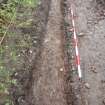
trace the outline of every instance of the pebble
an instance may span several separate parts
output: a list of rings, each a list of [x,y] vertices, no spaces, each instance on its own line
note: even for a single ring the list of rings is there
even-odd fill
[[[5,46],[7,50],[8,47],[9,46]]]
[[[34,51],[30,50],[29,53],[32,54],[33,52]]]
[[[61,68],[60,71],[63,71],[63,68]]]
[[[85,83],[85,87],[88,89],[90,89],[90,84],[89,83]]]
[[[18,57],[22,56],[20,55],[19,53]]]
[[[32,42],[36,44],[38,42],[36,41]]]
[[[74,56],[71,56],[72,59],[74,59]]]
[[[13,75],[17,76],[19,74],[17,72]]]
[[[75,71],[75,67],[72,67],[72,71]]]
[[[77,35],[80,37],[85,36],[85,33],[82,33],[82,32]]]
[[[40,2],[39,0],[38,5],[41,5],[41,1]]]
[[[43,42],[47,43],[51,40],[49,39],[45,39],[45,41]]]

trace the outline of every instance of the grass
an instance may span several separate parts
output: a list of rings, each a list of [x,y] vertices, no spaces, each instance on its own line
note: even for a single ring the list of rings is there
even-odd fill
[[[27,43],[23,38],[22,40],[23,36],[22,35],[20,39],[18,36],[18,40],[20,40],[14,45],[9,44],[12,42],[8,42],[10,38],[14,37],[13,41],[14,40],[16,36],[15,37],[16,33],[14,32],[9,31],[9,29],[11,26],[8,28],[7,28],[11,21],[11,17],[12,19],[12,23],[10,24],[17,26],[22,27],[25,25],[29,27],[32,22],[32,20],[30,19],[25,21],[20,24],[16,24],[18,23],[16,19],[17,17],[17,6],[20,5],[26,8],[32,8],[37,6],[38,2],[38,0],[7,0],[9,1],[5,4],[1,4],[0,9],[0,39],[1,39],[6,31],[7,31],[6,37],[2,44],[0,46],[0,102],[1,100],[3,101],[2,104],[5,105],[14,105],[9,94],[9,89],[11,85],[17,85],[17,80],[12,78],[11,77],[15,70],[16,69],[14,65],[16,65],[19,61],[20,54],[18,50],[25,47],[25,48],[29,48],[31,45],[31,43],[29,42]],[[8,64],[8,62],[12,62],[12,64]],[[20,15],[22,15],[21,13]],[[6,30],[8,29],[8,31]],[[17,39],[16,40],[17,42]]]
[[[24,6],[28,6],[32,7],[37,6],[38,0],[22,0]]]

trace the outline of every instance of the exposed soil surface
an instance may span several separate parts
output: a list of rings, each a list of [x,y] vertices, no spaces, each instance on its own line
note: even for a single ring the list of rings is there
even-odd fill
[[[26,11],[31,12],[31,16],[26,17],[22,18],[18,16],[16,20],[24,21],[31,18],[32,22],[31,26],[27,27],[21,27],[21,25],[13,28],[11,27],[10,31],[14,31],[17,37],[16,37],[11,45],[16,44],[15,40],[24,38],[20,36],[28,37],[26,41],[32,42],[30,48],[19,49],[19,60],[20,64],[16,62],[16,72],[13,76],[18,82],[18,86],[11,87],[11,94],[15,104],[18,105],[105,105],[105,61],[105,44],[104,46],[105,40],[105,20],[104,15],[105,17],[104,4],[104,0],[99,1],[97,0],[41,0],[41,4],[39,4],[38,8],[32,8]],[[68,34],[68,29],[72,28],[70,16],[70,8],[72,4],[75,15],[76,29],[79,41],[79,45],[81,65],[83,77],[82,81],[79,81],[77,71],[75,71],[76,67],[74,57],[75,59],[75,53],[72,41],[72,32]],[[18,12],[22,12],[26,9],[20,7]],[[69,13],[69,18],[68,16]]]
[[[36,64],[35,63],[35,68],[33,71],[33,93],[34,105],[58,105],[58,104],[62,105],[66,105],[66,101],[64,91],[64,73],[65,69],[64,64],[64,60],[63,43],[63,32],[61,29],[62,22],[63,20],[61,10],[61,0],[51,0],[51,5],[49,14],[48,21],[47,25],[44,39],[42,43],[40,55],[38,56],[38,60]]]
[[[73,0],[75,1],[67,0],[64,4],[65,8],[69,7],[72,5],[75,13],[76,19],[75,18],[77,32],[79,41],[79,47],[81,59],[81,66],[83,74],[83,78],[82,82],[78,80],[77,74],[72,71],[72,69],[76,69],[75,66],[75,62],[70,59],[74,57],[69,58],[72,54],[75,56],[74,52],[72,51],[73,49],[71,41],[72,37],[68,39],[68,37],[66,38],[67,43],[71,43],[67,50],[68,55],[66,56],[64,52],[64,42],[63,38],[64,34],[61,28],[63,21],[63,16],[61,10],[61,1],[63,0],[51,0],[51,6],[48,19],[48,23],[47,23],[45,35],[40,48],[40,53],[35,64],[33,71],[33,80],[32,84],[31,93],[33,93],[33,103],[36,105],[67,105],[65,104],[72,105],[104,105],[105,91],[105,70],[104,61],[105,53],[104,55],[105,47],[104,45],[105,41],[105,33],[104,26],[105,28],[104,9],[101,3],[103,3],[91,0]],[[67,21],[67,17],[66,16],[68,11],[65,10],[64,13],[65,18],[65,22],[68,22],[71,26],[69,27],[72,27],[71,22]],[[65,66],[65,55],[67,59],[66,62],[67,60],[67,65]],[[83,35],[81,36],[78,35],[82,33]],[[68,66],[69,63],[70,66]]]
[[[81,60],[81,65],[83,73],[83,82],[84,87],[83,90],[84,90],[82,95],[83,95],[85,99],[85,103],[82,104],[85,105],[104,105],[105,91],[105,58],[105,44],[104,46],[105,40],[105,25],[104,10],[102,6],[101,1],[100,3],[94,0],[73,0],[75,1],[67,0],[70,1],[73,6],[75,13],[75,15],[78,17],[75,19],[76,23],[77,33],[83,33],[84,35],[79,37],[79,44]]]

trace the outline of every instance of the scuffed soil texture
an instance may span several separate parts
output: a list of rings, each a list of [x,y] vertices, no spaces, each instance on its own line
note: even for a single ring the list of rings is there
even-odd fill
[[[49,14],[48,21],[46,28],[46,30],[43,42],[41,47],[39,56],[37,58],[37,62],[35,63],[35,67],[33,71],[33,79],[32,88],[31,90],[33,94],[33,101],[34,105],[60,105],[66,105],[66,97],[64,89],[65,88],[64,75],[65,71],[64,62],[64,55],[63,46],[64,42],[63,41],[63,32],[61,29],[62,24],[63,20],[63,18],[61,10],[61,6],[62,0],[51,0],[51,5]]]
[[[44,36],[41,42],[41,46],[39,47],[40,49],[36,58],[34,62],[33,61],[32,74],[32,78],[30,77],[29,81],[33,81],[31,82],[27,82],[31,84],[29,84],[27,89],[29,90],[26,94],[26,99],[28,99],[25,104],[25,101],[21,101],[26,105],[28,104],[31,105],[59,105],[57,104],[64,105],[68,104],[75,105],[104,105],[105,101],[104,88],[105,83],[104,68],[104,60],[105,56],[104,51],[105,50],[104,45],[105,41],[104,36],[105,38],[104,32],[105,34],[104,27],[105,20],[104,17],[104,8],[102,2],[98,2],[93,0],[78,0],[70,1],[72,0],[67,0],[67,5],[65,4],[69,8],[72,3],[74,9],[75,15],[77,18],[75,19],[78,38],[79,40],[79,47],[81,59],[81,66],[83,74],[83,78],[82,82],[78,80],[78,75],[76,71],[75,64],[75,60],[71,60],[75,58],[75,53],[72,41],[72,33],[67,34],[67,31],[66,34],[66,45],[67,49],[66,56],[67,58],[65,58],[64,45],[64,38],[63,36],[64,34],[61,27],[63,23],[63,16],[61,12],[61,0],[51,0],[50,10],[49,12],[48,21],[43,34]],[[67,24],[68,22],[71,28],[72,28],[71,22],[67,21],[67,19],[65,19],[64,25],[69,25]],[[78,36],[82,33],[83,34],[82,36]],[[64,11],[62,12],[66,13],[64,15],[68,13]],[[66,65],[67,68],[65,68],[65,65]],[[66,59],[66,63],[65,63],[65,59]],[[70,45],[67,44],[69,43]]]
[[[6,49],[4,54],[7,56],[3,57],[5,64],[8,70],[12,70],[13,74],[11,76],[12,81],[11,86],[9,90],[10,94],[9,95],[13,101],[14,105],[105,105],[105,66],[104,62],[105,54],[104,55],[105,49],[104,45],[105,41],[105,21],[104,0],[99,1],[97,0],[41,0],[37,7],[33,8],[29,8],[20,6],[17,12],[17,22],[11,25],[8,34],[10,35],[11,33],[16,36],[6,37],[3,43]],[[72,3],[75,15],[76,29],[79,41],[79,45],[81,65],[83,77],[83,81],[79,81],[75,63],[75,53],[74,46],[72,42],[73,37],[73,33],[69,31],[72,27],[71,20],[68,19],[68,15],[70,16],[70,7]],[[3,105],[3,103],[0,104]]]
[[[104,105],[105,103],[105,64],[104,65],[105,61],[104,60],[105,56],[104,51],[105,53],[105,45],[104,47],[105,39],[105,17],[104,4],[101,0],[97,1],[99,0],[77,0],[71,1],[73,0],[68,0],[69,6],[72,4],[74,11],[75,15],[76,29],[79,41],[79,46],[81,61],[81,66],[83,74],[83,80],[80,86],[80,91],[79,93],[75,91],[76,93],[76,97],[82,102],[80,103],[76,103],[76,105],[78,104],[79,105]],[[78,84],[75,79],[72,86],[77,87],[76,90],[79,90]],[[77,83],[77,85],[73,85],[76,83]],[[76,75],[72,76],[75,77],[76,77]]]
[[[13,78],[17,78],[18,83],[17,87],[16,85],[11,88],[12,89],[11,93],[13,97],[14,103],[17,105],[43,105],[41,104],[48,105],[58,105],[58,104],[62,105],[66,105],[65,83],[65,79],[64,75],[65,73],[64,54],[64,43],[63,39],[64,39],[63,35],[64,35],[62,30],[63,20],[63,16],[61,10],[61,5],[63,1],[61,0],[50,0],[52,1],[46,0],[47,1],[42,0],[40,5],[36,10],[32,9],[32,17],[31,22],[32,20],[32,25],[29,27],[25,27],[24,23],[19,25],[16,29],[15,33],[16,33],[18,29],[18,33],[21,32],[30,38],[26,40],[31,42],[31,46],[25,49],[22,49],[22,55],[23,53],[25,58],[24,61],[22,58],[22,62],[23,61],[25,62],[21,64],[24,65],[20,67],[21,69],[16,72],[13,76]],[[27,17],[23,18],[22,18],[18,16],[17,20],[21,21],[25,21]],[[24,11],[24,7],[18,10],[20,12]]]

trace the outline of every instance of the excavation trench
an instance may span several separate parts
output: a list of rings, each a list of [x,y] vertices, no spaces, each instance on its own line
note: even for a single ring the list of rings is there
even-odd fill
[[[103,105],[103,101],[105,97],[104,92],[105,81],[104,74],[104,60],[105,56],[104,52],[105,50],[104,41],[105,43],[104,34],[105,32],[103,26],[104,28],[105,19],[100,16],[101,15],[96,13],[96,6],[92,0],[73,0],[75,1],[69,0],[51,0],[49,14],[46,26],[43,31],[43,36],[40,47],[39,46],[39,51],[35,60],[33,69],[32,74],[32,78],[29,80],[32,80],[31,85],[30,91],[28,93],[27,98],[32,105]],[[68,11],[69,13],[69,18],[71,17],[69,9],[72,3],[75,14],[78,18],[75,20],[76,26],[77,35],[79,35],[79,33],[83,33],[86,35],[83,37],[79,37],[79,45],[81,61],[81,65],[83,72],[83,82],[82,82],[78,80],[78,76],[77,69],[75,63],[75,52],[74,47],[72,41],[73,37],[72,39],[73,33],[69,31],[72,26],[71,22],[68,18]]]
[[[61,6],[62,0],[51,0],[50,10],[49,13],[47,25],[45,31],[43,40],[40,48],[40,52],[38,56],[37,57],[33,71],[32,85],[31,90],[31,94],[28,99],[33,98],[33,102],[31,102],[35,105],[60,105],[66,105],[66,96],[64,90],[65,83],[64,80],[64,74],[65,70],[64,63],[64,56],[63,43],[64,45],[63,38],[63,32],[61,28],[63,21],[63,16],[61,10]]]
[[[68,11],[67,10],[68,6],[66,1],[62,0],[51,0],[50,4],[47,5],[50,5],[49,13],[47,23],[45,28],[43,31],[43,35],[44,35],[41,41],[40,48],[39,46],[39,51],[36,57],[33,68],[31,81],[33,81],[28,85],[31,85],[26,98],[28,103],[34,105],[71,105],[75,105],[79,103],[81,103],[81,97],[80,99],[75,96],[78,95],[79,95],[80,98],[79,82],[73,79],[74,77],[72,74],[71,66],[73,63],[71,60],[71,53],[70,51],[72,47],[71,46],[71,38],[72,37],[68,36],[67,24],[70,23],[67,19],[66,16]],[[68,22],[66,25],[65,23],[68,21]],[[74,82],[74,84],[72,80],[76,81]],[[71,24],[70,27],[72,26]],[[76,88],[78,89],[73,89]]]
[[[72,79],[71,64],[72,64],[70,59],[68,58],[72,55],[71,54],[68,50],[67,45],[71,40],[71,38],[67,37],[67,30],[65,30],[65,21],[67,21],[63,18],[65,17],[67,11],[65,9],[67,8],[67,4],[63,3],[66,1],[62,0],[41,0],[41,1],[36,8],[27,8],[19,6],[19,8],[17,12],[17,16],[16,20],[20,22],[21,24],[15,26],[11,26],[10,30],[8,31],[15,33],[16,35],[17,36],[12,39],[10,37],[8,44],[9,45],[13,48],[14,47],[10,45],[23,45],[23,43],[20,43],[21,41],[25,43],[30,44],[30,46],[27,46],[16,48],[19,52],[18,51],[19,57],[17,62],[15,66],[13,61],[13,63],[9,62],[7,68],[14,66],[16,70],[12,76],[17,82],[17,84],[11,86],[10,93],[12,101],[13,99],[14,105],[71,105],[69,104],[74,105],[75,100],[77,100],[76,96],[75,98],[74,88],[72,85]],[[32,21],[29,26],[22,23],[30,22],[30,20]],[[9,50],[8,49],[7,55],[9,54]],[[22,15],[19,14],[21,13]]]
[[[30,90],[31,95],[27,98],[30,100],[31,99],[33,104],[36,105],[65,105],[74,104],[75,97],[73,92],[73,88],[71,88],[71,81],[70,70],[68,66],[68,58],[66,46],[66,37],[63,35],[65,34],[64,27],[64,18],[66,5],[65,5],[63,0],[51,0],[50,8],[49,13],[48,20],[44,34],[44,38],[43,38],[39,53],[36,59],[33,70],[32,84],[31,84],[32,86]]]
[[[16,38],[10,39],[8,45],[15,45],[17,42],[20,46],[20,40],[26,37],[27,40],[24,39],[22,42],[31,42],[30,47],[24,48],[19,48],[19,63],[16,63],[15,67],[16,71],[13,75],[17,82],[17,84],[12,86],[10,90],[11,95],[15,105],[105,105],[105,45],[104,47],[105,40],[105,8],[100,5],[104,0],[98,1],[100,0],[41,0],[41,4],[36,8],[27,9],[20,6],[18,13],[24,13],[25,10],[27,14],[28,13],[32,13],[28,15],[17,16],[17,20],[20,20],[20,23],[26,21],[26,19],[32,20],[32,24],[26,27],[23,23],[24,26],[20,25],[15,27],[12,25],[10,31],[16,34]],[[78,76],[75,59],[75,50],[72,39],[73,33],[69,30],[73,28],[72,27],[70,9],[72,3],[72,5],[74,10],[75,16],[76,31],[79,36],[81,32],[83,37],[78,37],[80,54],[80,58],[83,77],[83,82],[78,80]],[[7,68],[11,67],[14,69],[13,63],[10,63],[7,55],[6,61],[8,61]],[[9,54],[8,48],[6,53]],[[13,46],[9,49],[11,50]]]

